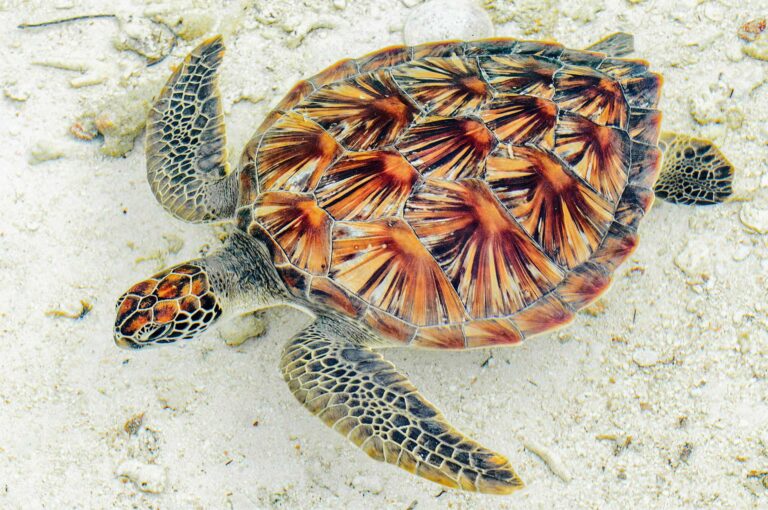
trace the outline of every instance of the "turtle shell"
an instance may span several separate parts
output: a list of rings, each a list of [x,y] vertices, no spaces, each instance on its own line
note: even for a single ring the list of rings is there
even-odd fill
[[[390,47],[354,60],[343,60],[294,87],[262,124],[244,151],[241,162],[240,227],[270,243],[276,268],[295,296],[319,312],[330,310],[357,319],[390,341],[432,348],[471,348],[513,343],[570,322],[575,312],[597,298],[609,285],[612,272],[635,249],[637,224],[651,205],[661,156],[658,148],[660,76],[649,72],[645,61],[617,59],[593,52],[570,50],[556,44],[508,39],[469,42],[448,41],[411,47]]]

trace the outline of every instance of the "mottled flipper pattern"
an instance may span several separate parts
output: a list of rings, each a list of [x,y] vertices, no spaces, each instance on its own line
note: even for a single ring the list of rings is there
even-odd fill
[[[718,149],[709,141],[680,134],[666,132],[661,135],[659,146],[663,153],[662,168],[654,189],[657,196],[673,203],[692,205],[710,205],[722,202],[732,195],[733,166]]]
[[[281,366],[286,381],[297,399],[328,425],[355,443],[372,458],[394,464],[408,471],[446,486],[487,493],[506,494],[522,488],[523,484],[506,459],[469,439],[452,427],[435,407],[422,397],[408,379],[378,354],[360,344],[368,341],[359,330],[341,320],[322,317],[289,342],[284,351]]]
[[[153,193],[166,210],[178,218],[192,222],[208,222],[232,217],[236,206],[236,176],[230,173],[227,156],[223,114],[216,76],[224,51],[221,37],[217,36],[204,42],[189,54],[169,80],[161,92],[148,117],[146,148],[148,179]]]

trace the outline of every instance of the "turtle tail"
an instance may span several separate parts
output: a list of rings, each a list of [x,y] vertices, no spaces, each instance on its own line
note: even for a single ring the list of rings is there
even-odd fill
[[[230,172],[220,94],[216,75],[225,49],[220,35],[205,41],[190,53],[169,79],[149,113],[146,140],[147,175],[152,191],[162,206],[177,218],[196,223],[219,221],[233,217],[237,205],[238,187],[237,172]]]

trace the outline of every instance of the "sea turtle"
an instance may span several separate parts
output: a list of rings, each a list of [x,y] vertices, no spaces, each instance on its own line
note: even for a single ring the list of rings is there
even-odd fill
[[[287,303],[314,316],[314,322],[287,342],[280,365],[290,390],[304,406],[373,457],[450,487],[489,493],[509,493],[523,486],[507,459],[461,434],[379,351],[389,347],[464,349],[510,345],[563,325],[608,287],[613,272],[636,247],[638,224],[653,203],[654,193],[674,202],[710,204],[728,197],[733,168],[710,142],[674,135],[663,136],[664,165],[658,145],[661,115],[657,108],[662,80],[641,60],[625,60],[628,37],[619,33],[586,50],[573,50],[554,43],[504,39],[389,47],[357,59],[344,59],[291,89],[248,142],[236,170],[229,168],[217,74],[224,50],[221,37],[211,38],[192,51],[172,75],[148,116],[146,146],[148,181],[158,201],[176,218],[197,223],[230,221],[236,225],[222,250],[172,267],[132,287],[118,301],[114,336],[119,347],[135,348],[190,339],[227,317],[247,336],[256,332],[255,310]]]

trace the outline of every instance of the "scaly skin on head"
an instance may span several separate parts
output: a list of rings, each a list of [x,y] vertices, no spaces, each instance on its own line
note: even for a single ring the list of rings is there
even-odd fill
[[[212,291],[205,265],[202,261],[193,261],[178,265],[155,275],[131,287],[118,301],[115,328],[115,342],[121,347],[137,349],[153,343],[168,343],[181,339],[189,339],[208,328],[222,313],[220,301]]]
[[[231,235],[223,249],[207,257],[186,262],[167,269],[133,286],[118,299],[114,335],[116,345],[125,348],[139,349],[148,345],[169,343],[193,338],[209,328],[224,314],[232,316],[285,302],[287,292],[270,261],[267,249],[258,241],[238,231]]]

